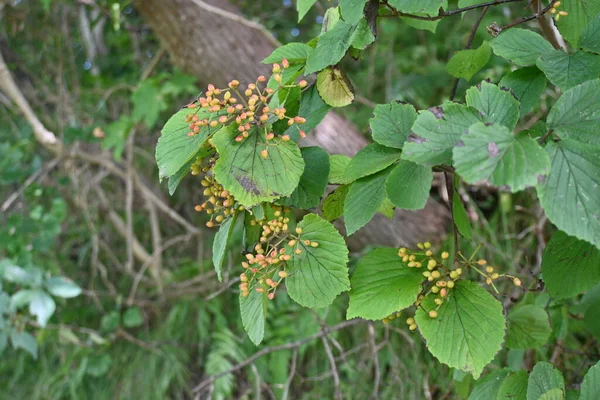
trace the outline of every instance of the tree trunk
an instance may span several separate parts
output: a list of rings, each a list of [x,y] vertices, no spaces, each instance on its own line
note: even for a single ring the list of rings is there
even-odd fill
[[[264,28],[243,18],[235,6],[224,0],[133,0],[134,5],[152,28],[176,65],[186,72],[196,76],[205,84],[211,83],[223,87],[230,79],[237,79],[243,82],[254,82],[257,76],[269,73],[269,66],[259,63],[276,48],[276,41]],[[392,221],[378,214],[370,223],[348,239],[348,245],[354,250],[369,244],[396,246],[401,245],[412,245],[421,240],[435,240],[444,234],[449,221],[448,209],[431,198],[425,209],[418,211],[399,210]],[[344,154],[352,156],[369,142],[353,125],[334,112],[330,112],[321,124],[303,141],[303,145],[319,145],[332,154]]]

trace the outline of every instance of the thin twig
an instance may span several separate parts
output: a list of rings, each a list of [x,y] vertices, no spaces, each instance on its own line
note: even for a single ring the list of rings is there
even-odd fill
[[[494,1],[489,1],[487,2],[446,11],[442,12],[435,16],[427,16],[404,13],[398,10],[393,7],[386,1],[383,2],[387,7],[391,13],[389,14],[381,14],[377,16],[382,18],[393,17],[398,17],[411,18],[420,20],[431,21],[435,21],[447,17],[463,13],[470,10],[486,7],[499,5],[509,3],[525,1],[523,0],[496,0]]]
[[[479,27],[483,19],[489,8],[489,6],[485,6],[473,27],[469,36],[465,49],[467,50],[471,48],[474,38]],[[460,79],[461,78],[456,78],[453,85],[452,91],[450,97],[450,101],[453,101],[455,97]]]
[[[28,187],[35,182],[43,179],[47,176],[50,171],[52,171],[61,160],[59,156],[46,164],[41,166],[36,172],[29,176],[25,182],[21,186],[18,190],[14,192],[5,200],[0,208],[0,212],[6,212],[25,190]]]
[[[504,31],[521,24],[532,20],[541,18],[544,14],[550,11],[554,7],[554,3],[558,0],[552,0],[545,8],[538,12],[532,15],[513,22],[501,27],[496,29],[496,31],[498,34]]]
[[[364,320],[356,319],[352,320],[346,321],[325,329],[308,337],[292,342],[281,345],[265,348],[252,355],[252,356],[230,368],[227,370],[207,378],[201,382],[192,389],[194,393],[199,392],[219,378],[226,375],[239,370],[251,364],[259,358],[267,354],[279,351],[294,349],[314,340],[325,336],[332,332],[366,322]]]
[[[335,388],[334,397],[337,400],[342,400],[342,395],[341,391],[339,374],[333,353],[325,335],[324,334],[321,338],[327,357],[328,358]]]
[[[285,383],[285,385],[282,396],[282,400],[287,400],[290,387],[296,372],[296,368],[298,355],[298,350],[296,347],[293,351],[292,357],[292,361],[289,373],[288,372],[288,377]]]

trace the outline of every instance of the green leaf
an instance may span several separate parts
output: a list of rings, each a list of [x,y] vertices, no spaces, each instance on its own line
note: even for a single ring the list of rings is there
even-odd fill
[[[500,34],[499,36],[492,40],[490,44],[495,54],[508,60],[520,66],[528,66],[535,65],[538,57],[545,54],[555,51],[551,44],[540,35],[530,30],[518,28],[513,28]]]
[[[553,389],[559,389],[564,393],[565,390],[563,377],[560,371],[553,368],[552,364],[545,362],[538,362],[534,367],[529,377],[527,392],[527,400],[537,400],[547,392]]]
[[[471,223],[461,199],[456,189],[453,193],[452,213],[453,212],[454,223],[457,229],[462,236],[470,240],[472,236]]]
[[[551,109],[547,119],[548,127],[554,130],[558,136],[564,139],[568,138],[592,145],[600,145],[600,79],[595,79],[574,87],[564,92]]]
[[[327,220],[331,222],[335,220],[343,215],[344,205],[345,199],[349,191],[350,186],[346,185],[342,185],[335,190],[326,197],[323,203],[322,207],[322,211],[323,217]]]
[[[589,369],[585,376],[581,385],[580,391],[580,395],[579,400],[592,400],[596,399],[600,390],[600,361],[593,366]]]
[[[398,249],[392,248],[379,248],[373,250],[361,257],[351,278],[351,284],[352,288],[349,294],[349,307],[347,313],[347,319],[358,317],[373,320],[380,320],[397,311],[404,309],[413,305],[422,289],[422,283],[424,279],[421,269],[413,267],[409,268],[398,255]]]
[[[238,214],[237,213],[232,217],[226,219],[221,225],[213,240],[212,258],[214,267],[219,281],[222,281],[222,275],[221,271],[223,262],[225,258],[227,249],[227,245],[233,231]]]
[[[339,7],[329,7],[325,12],[321,28],[321,34],[333,29],[333,28],[341,18]],[[315,47],[318,38],[314,38],[307,44],[313,44],[313,47]]]
[[[71,298],[79,296],[81,293],[81,289],[76,283],[69,279],[64,277],[53,277],[48,279],[45,283],[46,287],[51,294],[58,297],[65,298]]]
[[[600,37],[600,13],[595,18],[594,17],[582,32],[579,43],[579,47],[585,50],[595,53],[600,54],[600,40],[597,39]]]
[[[386,197],[380,206],[377,211],[378,212],[382,214],[390,220],[394,218],[396,208],[394,204]]]
[[[292,42],[281,46],[277,48],[267,57],[261,61],[263,64],[267,64],[280,63],[283,59],[287,59],[290,64],[304,64],[313,49],[305,43]]]
[[[386,198],[386,188],[385,183],[388,176],[391,171],[391,167],[375,174],[360,179],[353,183],[344,202],[344,218],[346,230],[346,234],[349,236],[368,223],[373,217]]]
[[[538,58],[536,65],[547,77],[551,82],[562,90],[567,90],[577,85],[600,76],[600,56],[580,51],[570,54],[560,51],[554,51]]]
[[[235,137],[239,134],[232,127],[228,127],[215,134],[212,141],[220,156],[215,165],[214,172],[216,179],[235,197],[238,202],[246,207],[250,207],[261,202],[272,200],[290,195],[298,185],[305,166],[298,146],[292,141],[283,141],[279,136],[267,142],[264,130],[253,127],[248,137],[241,142],[236,142]],[[262,150],[268,150],[268,155],[266,159],[261,156]]]
[[[35,337],[29,333],[25,331],[20,332],[15,329],[11,331],[11,342],[14,349],[18,349],[20,348],[26,351],[31,354],[34,359],[37,359],[38,347],[37,341]]]
[[[10,310],[16,310],[30,303],[35,291],[31,290],[25,290],[21,289],[15,293],[10,297],[10,307],[9,305]]]
[[[345,172],[345,176],[346,180],[351,182],[363,177],[376,173],[388,167],[401,158],[401,151],[397,149],[386,147],[376,143],[372,143],[359,151],[350,161]]]
[[[511,374],[503,380],[498,390],[496,400],[526,400],[527,394],[528,379],[528,375],[526,371],[518,371]]]
[[[350,39],[352,48],[356,50],[364,50],[375,41],[375,37],[372,29],[366,19],[362,19],[358,24]]]
[[[195,162],[194,158],[190,159],[185,165],[181,167],[179,171],[173,175],[168,178],[168,185],[169,195],[172,196],[179,185],[181,181],[190,171],[191,165]]]
[[[422,305],[424,309],[419,308],[416,313],[416,321],[431,353],[441,362],[455,368],[471,373],[475,379],[478,379],[486,365],[491,362],[501,347],[504,336],[505,323],[502,304],[498,301],[487,291],[472,281],[458,281],[454,289],[450,291],[447,299],[438,310],[438,316],[434,319],[429,317],[428,311],[437,308],[433,301],[436,296],[431,294],[426,297]]]
[[[483,122],[490,123],[494,123],[506,126],[511,130],[515,127],[519,119],[520,111],[519,103],[511,93],[501,89],[495,85],[484,81],[477,85],[467,90],[466,95],[466,104],[478,110],[483,114]]]
[[[308,133],[312,130],[325,118],[331,107],[323,101],[323,99],[319,96],[316,85],[314,85],[302,93],[298,114],[306,119],[306,123],[301,125],[295,124],[290,127],[285,131],[294,141],[298,142],[301,138],[299,131],[302,130]]]
[[[251,290],[248,296],[244,297],[240,294],[239,300],[240,304],[240,312],[242,320],[242,324],[250,339],[257,346],[261,343],[264,337],[268,300],[266,292],[261,293]]]
[[[499,86],[509,89],[520,103],[521,107],[521,115],[527,114],[530,110],[539,105],[541,96],[545,90],[547,85],[547,80],[544,74],[536,67],[525,67],[514,71],[504,76],[500,82]]]
[[[107,374],[112,364],[112,357],[108,354],[103,354],[99,355],[95,355],[89,358],[89,361],[85,370],[86,374],[97,378],[101,377]]]
[[[444,105],[420,112],[412,128],[412,132],[404,146],[402,158],[423,165],[432,166],[440,164],[452,164],[452,150],[463,134],[467,133],[469,126],[481,121],[476,109],[462,105],[451,103],[445,103]]]
[[[317,46],[310,54],[307,60],[305,75],[319,71],[329,66],[337,64],[343,57],[351,46],[353,33],[356,29],[356,25],[352,25],[340,20],[329,30],[320,35],[318,41]]]
[[[54,313],[56,309],[56,305],[53,299],[47,293],[42,290],[35,290],[31,295],[29,303],[29,311],[31,314],[36,316],[37,322],[41,327],[45,327],[48,320]]]
[[[103,331],[110,332],[115,330],[119,327],[120,323],[120,315],[118,311],[112,311],[102,317],[101,322],[101,328]]]
[[[292,258],[287,264],[287,271],[290,275],[286,280],[286,287],[291,298],[302,306],[312,308],[320,308],[330,305],[339,294],[350,289],[350,281],[348,275],[348,250],[342,236],[331,224],[315,214],[308,214],[298,225],[303,231],[295,247],[302,249],[302,253],[298,255],[289,246],[287,253],[292,254]],[[318,247],[307,246],[302,242],[306,240],[318,243]]]
[[[370,127],[374,141],[382,145],[394,148],[401,149],[411,132],[411,128],[417,118],[417,114],[413,106],[409,104],[403,104],[396,102],[391,102],[393,103],[376,105],[373,113],[373,117],[369,121]]]
[[[549,173],[550,162],[545,152],[534,139],[525,134],[515,136],[504,126],[479,123],[469,128],[469,133],[461,137],[464,145],[455,147],[453,153],[454,163],[456,170],[466,182],[473,184],[486,180],[491,184],[513,192],[517,192],[528,187],[535,187],[540,179]]]
[[[430,21],[411,18],[403,18],[399,18],[407,25],[415,29],[422,30],[431,31],[429,32],[435,33],[439,24],[441,20]],[[427,16],[422,14],[421,14],[421,16]]]
[[[297,0],[296,4],[298,15],[298,22],[300,22],[304,17],[317,0]]]
[[[561,231],[556,231],[545,248],[542,259],[542,276],[549,293],[555,301],[575,296],[588,290],[600,281],[600,250],[588,242],[572,237]]]
[[[537,187],[537,191],[540,202],[551,222],[566,233],[589,242],[600,248],[600,147],[585,145],[570,139],[565,139],[556,143],[552,142],[548,143],[546,148],[551,161],[551,170],[545,181]]]
[[[448,9],[448,1],[446,0],[389,0],[389,4],[398,10],[405,13],[411,13],[409,14],[419,13],[431,15],[437,15],[440,8],[444,9]]]
[[[392,204],[401,209],[408,209],[412,210],[423,209],[427,203],[433,179],[433,174],[431,168],[419,165],[409,161],[401,160],[394,168],[387,178],[386,185],[387,194]]]
[[[506,368],[493,372],[477,382],[473,390],[469,396],[467,400],[485,400],[496,399],[499,389],[506,377],[510,374],[510,370]]]
[[[144,320],[141,310],[137,307],[132,307],[127,309],[123,315],[123,323],[125,327],[132,328],[138,327],[143,324]]]
[[[552,389],[545,393],[541,396],[540,395],[539,400],[564,400],[565,396],[563,390],[556,388],[557,389]]]
[[[508,315],[508,331],[505,345],[509,348],[521,349],[536,348],[543,346],[547,341],[552,331],[549,322],[548,314],[544,308],[534,305],[523,305],[511,311]]]
[[[327,104],[333,107],[343,107],[352,103],[354,99],[354,92],[350,82],[342,71],[342,70],[337,67],[323,69],[317,76],[317,81],[316,86],[321,97]]]
[[[12,260],[8,259],[3,259],[0,263],[0,276],[6,280],[10,282],[15,283],[21,285],[29,286],[33,284],[34,277],[26,270],[16,265]]]
[[[167,109],[167,104],[161,94],[159,89],[155,83],[151,80],[147,80],[142,82],[132,95],[132,100],[133,106],[132,117],[134,120],[144,122],[146,128],[152,128],[156,124],[161,112]]]
[[[467,80],[471,79],[472,76],[483,68],[488,62],[491,56],[491,48],[487,42],[484,42],[479,48],[457,51],[448,62],[446,71],[456,78],[463,78]]]
[[[362,19],[364,15],[364,9],[366,4],[368,0],[340,0],[339,5],[342,17],[348,24],[354,25],[358,23]]]
[[[186,107],[182,109],[171,117],[167,122],[163,128],[156,149],[156,160],[159,170],[160,177],[169,177],[176,174],[198,153],[208,137],[218,129],[209,126],[201,128],[198,133],[191,137],[187,135],[190,130],[189,125],[185,120],[188,115],[196,115],[199,119],[210,118],[210,114],[206,111],[199,109],[190,109]]]
[[[591,20],[600,13],[600,3],[596,0],[570,0],[562,3],[560,10],[569,13],[566,17],[560,19],[557,23],[558,28],[561,34],[572,46],[574,48],[578,47],[581,34]]]
[[[345,155],[330,155],[330,169],[329,176],[328,180],[330,184],[346,184],[352,182],[346,178],[346,171],[347,167],[351,160],[351,158]]]
[[[329,156],[327,152],[320,147],[305,147],[301,149],[302,156],[306,165],[297,187],[289,198],[282,199],[281,204],[286,205],[292,205],[298,208],[307,209],[317,207],[320,203],[322,197],[327,186],[330,166],[329,165]]]

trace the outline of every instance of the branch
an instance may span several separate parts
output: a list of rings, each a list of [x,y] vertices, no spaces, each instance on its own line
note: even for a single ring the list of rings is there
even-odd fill
[[[469,36],[465,49],[470,49],[475,36],[478,29],[483,19],[489,8],[489,6],[485,6],[473,27]],[[459,82],[461,78],[456,78],[454,83],[450,97],[450,101],[453,101],[454,97],[455,97]]]
[[[507,3],[519,2],[525,0],[497,0],[493,1],[489,1],[487,2],[447,11],[441,12],[435,16],[427,16],[405,13],[399,11],[392,6],[386,1],[382,2],[387,6],[391,13],[389,14],[381,14],[377,16],[384,18],[393,17],[398,17],[411,18],[420,20],[431,21],[435,21],[441,19],[445,17],[451,16],[463,13],[470,10],[499,5]]]
[[[48,131],[37,117],[26,99],[16,84],[0,52],[0,88],[17,106],[33,129],[34,135],[39,142],[45,147],[58,154],[62,153],[63,145],[53,132]]]
[[[193,393],[197,393],[221,377],[241,369],[251,364],[259,358],[270,353],[284,350],[295,349],[307,343],[325,336],[332,332],[347,328],[347,327],[367,322],[360,319],[352,319],[354,320],[345,321],[331,327],[324,329],[320,332],[294,342],[281,345],[264,348],[245,360],[239,363],[227,370],[212,376],[206,379],[192,389]]]
[[[497,35],[504,31],[513,27],[532,20],[537,19],[541,19],[552,7],[553,9],[554,3],[558,0],[552,0],[545,8],[538,12],[532,15],[513,22],[501,27],[494,29],[494,33]]]

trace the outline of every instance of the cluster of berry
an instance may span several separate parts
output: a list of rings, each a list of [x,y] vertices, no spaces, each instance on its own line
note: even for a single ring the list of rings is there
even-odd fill
[[[561,17],[564,17],[568,15],[568,11],[559,11],[558,8],[560,7],[561,3],[560,1],[556,1],[552,6],[550,10],[550,12],[553,16],[555,20],[555,21],[559,21]]]
[[[254,249],[254,253],[246,253],[246,261],[242,262],[242,266],[245,270],[240,276],[241,283],[240,288],[243,297],[247,297],[252,289],[259,293],[268,292],[268,299],[273,299],[278,286],[288,275],[285,269],[287,261],[291,259],[292,253],[296,255],[302,254],[304,246],[318,247],[318,243],[305,240],[301,238],[303,232],[301,228],[296,228],[292,234],[289,228],[289,218],[285,216],[289,211],[287,208],[274,206],[273,218],[254,219],[249,223],[253,226],[259,226],[262,232],[258,243]]]
[[[475,271],[485,278],[486,284],[492,286],[497,294],[498,291],[494,284],[494,281],[502,277],[510,278],[515,286],[521,286],[521,280],[517,277],[507,274],[498,274],[493,266],[489,265],[485,259],[480,259],[473,263],[467,264],[472,267]],[[485,267],[484,272],[478,267]]]
[[[204,202],[195,206],[195,210],[199,212],[205,211],[210,216],[210,220],[206,224],[207,227],[211,228],[216,226],[222,222],[225,218],[233,215],[236,211],[235,198],[211,175],[206,174],[201,181],[201,185],[205,188],[202,194],[209,198]]]
[[[419,296],[415,304],[419,306],[426,295],[432,293],[438,295],[434,300],[437,308],[429,311],[430,318],[436,318],[438,313],[437,311],[448,296],[449,292],[455,285],[455,281],[460,278],[463,272],[461,268],[451,269],[445,264],[449,257],[449,253],[444,251],[437,257],[431,249],[431,242],[417,243],[418,251],[412,251],[406,248],[400,248],[398,254],[409,267],[420,268],[425,267],[427,270],[422,273],[430,284],[427,290]],[[414,321],[408,324],[415,327]]]
[[[250,135],[251,129],[255,126],[264,126],[267,140],[271,140],[275,137],[275,133],[267,131],[267,124],[274,121],[287,119],[289,127],[295,124],[304,124],[307,120],[301,116],[290,117],[286,115],[286,109],[282,107],[269,107],[268,102],[280,89],[296,87],[303,88],[309,84],[304,80],[294,84],[285,85],[281,84],[283,77],[283,70],[289,67],[289,62],[284,58],[281,65],[273,63],[273,78],[279,85],[274,89],[266,85],[267,77],[260,75],[254,83],[249,83],[242,94],[239,81],[235,80],[230,81],[227,88],[220,89],[210,84],[205,92],[203,97],[199,97],[197,101],[188,105],[188,109],[199,109],[194,113],[187,115],[185,120],[189,125],[188,136],[193,136],[199,133],[202,127],[218,128],[235,122],[239,135],[235,138],[236,142],[241,142]],[[282,140],[290,140],[289,135],[282,135]],[[265,158],[269,155],[265,150],[260,154]],[[305,133],[300,131],[300,136],[305,138]]]
[[[485,278],[486,283],[491,286],[498,292],[493,282],[502,277],[510,278],[515,286],[521,286],[521,279],[508,274],[498,274],[493,266],[489,265],[483,258],[473,262],[479,246],[468,260],[459,252],[458,256],[463,260],[457,260],[456,264],[462,267],[454,267],[447,265],[450,255],[447,251],[443,251],[437,256],[433,253],[431,242],[417,243],[418,250],[411,250],[404,247],[399,249],[398,255],[409,268],[424,268],[422,274],[426,279],[426,286],[415,302],[415,306],[420,307],[424,298],[430,294],[434,295],[435,308],[427,312],[430,318],[437,318],[439,309],[447,299],[463,274],[463,267],[469,267],[473,269]],[[399,317],[401,312],[396,312],[384,318],[382,322],[387,323]],[[417,328],[414,318],[410,317],[406,321],[411,332]],[[485,267],[484,272],[478,267]]]

